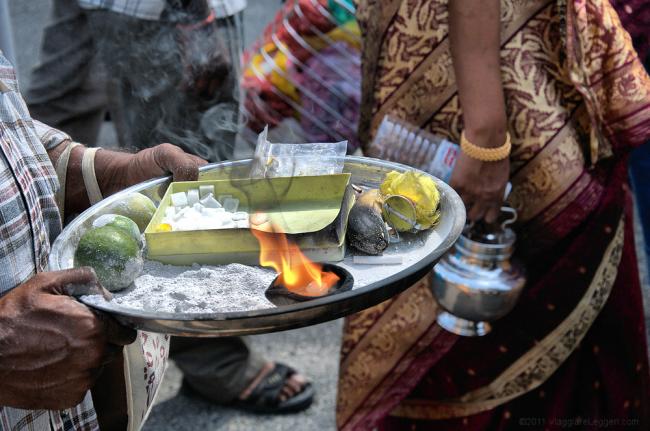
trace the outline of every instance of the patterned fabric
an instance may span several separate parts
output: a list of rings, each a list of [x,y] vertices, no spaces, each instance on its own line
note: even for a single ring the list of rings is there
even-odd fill
[[[160,19],[161,15],[165,8],[166,4],[166,0],[78,0],[79,5],[83,8],[88,9],[104,9],[146,20],[156,20]]]
[[[644,62],[650,61],[650,32],[647,31],[650,26],[650,2],[643,0],[610,0],[617,12],[625,29],[629,32],[641,60]]]
[[[78,0],[79,5],[83,8],[88,9],[104,9],[146,20],[159,20],[167,4],[167,0]],[[240,12],[245,8],[247,4],[246,0],[209,0],[210,5],[214,11],[217,18],[224,18]]]
[[[55,172],[46,151],[70,139],[66,135],[31,119],[18,89],[14,70],[8,61],[0,54],[0,268],[0,296],[27,280],[37,272],[46,271],[51,242],[61,230],[61,223],[54,196],[59,186]],[[97,421],[90,394],[87,394],[83,402],[77,407],[63,411],[28,411],[0,406],[0,429],[8,431],[33,430],[97,430]]]
[[[495,324],[493,333],[481,338],[455,337],[434,324],[437,308],[424,280],[390,301],[346,319],[337,404],[337,425],[343,430],[404,430],[516,430],[527,424],[519,419],[540,419],[530,429],[544,429],[542,419],[570,420],[578,416],[602,422],[612,417],[634,429],[648,429],[650,418],[650,377],[645,344],[643,312],[631,228],[629,192],[626,183],[625,153],[650,137],[650,81],[609,3],[603,0],[533,1],[502,0],[501,60],[509,131],[512,137],[511,178],[513,190],[508,202],[519,211],[518,253],[528,266],[528,285],[513,312]],[[387,113],[456,142],[463,127],[447,33],[447,5],[445,0],[363,0],[357,9],[364,36],[361,137],[365,143]],[[372,156],[379,149],[367,146],[364,151]]]

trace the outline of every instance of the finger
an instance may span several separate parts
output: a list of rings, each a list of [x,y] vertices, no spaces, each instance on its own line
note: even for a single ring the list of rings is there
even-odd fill
[[[459,195],[461,199],[465,205],[467,212],[470,208],[475,200],[474,195],[463,191],[462,189],[455,189]]]
[[[94,278],[91,282],[81,283],[74,282],[66,284],[64,287],[64,293],[70,296],[77,297],[85,295],[99,295],[103,296],[105,300],[110,301],[114,296],[100,284],[96,277],[95,270],[91,267],[82,267],[77,269],[91,272]]]
[[[38,274],[44,277],[50,277],[50,283],[45,283],[44,286],[49,292],[64,295],[69,295],[68,290],[75,292],[101,292],[101,287],[98,281],[94,270],[90,267],[81,267],[77,268]]]
[[[476,200],[473,195],[466,193],[459,194],[459,195],[464,204],[466,211],[467,217],[469,220],[469,214],[472,208],[475,204]]]
[[[485,216],[485,221],[490,224],[495,223],[497,220],[500,214],[501,210],[501,205],[491,205],[487,210]]]
[[[185,152],[180,148],[170,144],[162,144],[154,148],[157,150],[156,161],[159,166],[165,170],[171,172],[175,181],[193,181],[198,179],[198,168],[197,163],[193,157]]]
[[[471,207],[468,212],[467,217],[470,220],[475,222],[481,220],[485,215],[487,209],[486,205],[482,202],[475,202]]]
[[[115,360],[121,357],[123,351],[123,347],[115,344],[108,344],[107,346],[99,368],[97,370],[101,371],[105,367],[111,363]]]
[[[208,164],[209,162],[198,156],[192,154],[188,154],[189,157],[200,167]]]
[[[99,319],[101,320],[104,325],[106,338],[109,343],[119,346],[125,346],[131,344],[136,340],[137,332],[120,324],[110,316],[102,312],[93,310]]]
[[[198,180],[199,171],[197,165],[193,162],[190,164],[184,164],[175,166],[172,170],[172,174],[174,181],[194,181]]]

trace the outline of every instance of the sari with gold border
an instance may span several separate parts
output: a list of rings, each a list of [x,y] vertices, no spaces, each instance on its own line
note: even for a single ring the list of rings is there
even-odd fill
[[[583,429],[605,426],[650,429],[650,385],[641,294],[633,242],[630,201],[626,172],[626,152],[650,138],[650,81],[612,7],[604,0],[530,1],[502,0],[502,75],[512,144],[510,204],[518,210],[518,255],[526,264],[529,275],[526,289],[514,311],[494,325],[493,332],[482,338],[461,338],[446,332],[434,323],[438,311],[425,279],[389,301],[346,319],[338,390],[337,425],[343,430],[388,429],[430,430],[483,429],[555,429],[568,426]],[[463,128],[447,34],[447,6],[444,0],[359,0],[358,15],[364,35],[362,100],[360,130],[361,141],[368,143],[376,127],[388,113],[457,142]],[[396,162],[416,164],[422,156],[406,150],[396,153]],[[381,154],[383,149],[365,145],[366,155]]]

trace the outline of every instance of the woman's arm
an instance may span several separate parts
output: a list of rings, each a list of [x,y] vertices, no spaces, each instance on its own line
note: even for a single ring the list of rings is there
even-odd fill
[[[470,142],[481,147],[498,147],[504,144],[506,135],[506,113],[500,69],[500,0],[449,0],[449,32],[452,57],[463,118],[465,136]],[[458,191],[466,205],[469,219],[474,221],[484,219],[488,222],[494,222],[498,216],[509,175],[509,158],[495,162],[483,162],[469,157],[461,153],[451,178],[451,185]]]

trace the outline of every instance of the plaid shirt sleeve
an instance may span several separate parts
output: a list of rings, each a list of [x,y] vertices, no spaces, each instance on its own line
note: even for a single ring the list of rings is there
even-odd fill
[[[19,93],[14,71],[10,63],[0,54],[0,269],[0,296],[20,285],[38,272],[47,270],[47,261],[50,250],[50,243],[62,228],[54,196],[58,188],[57,178],[45,148],[52,148],[69,139],[66,135],[31,119],[24,101]],[[89,392],[82,403],[73,408],[62,411],[24,410],[0,406],[0,430],[23,431],[98,431],[97,419]]]
[[[37,120],[33,119],[34,128],[42,144],[48,151],[63,143],[71,142],[71,138],[65,133],[59,130],[53,128]]]
[[[209,0],[209,3],[217,18],[223,18],[227,17],[232,16],[244,10],[247,6],[247,0]]]
[[[159,20],[166,6],[166,0],[78,0],[79,6],[85,9],[104,9],[146,20]],[[216,14],[217,18],[224,18],[235,14],[242,11],[247,5],[247,0],[209,0],[209,3]]]
[[[166,0],[78,0],[79,6],[85,9],[104,9],[146,20],[159,20],[166,5]]]

